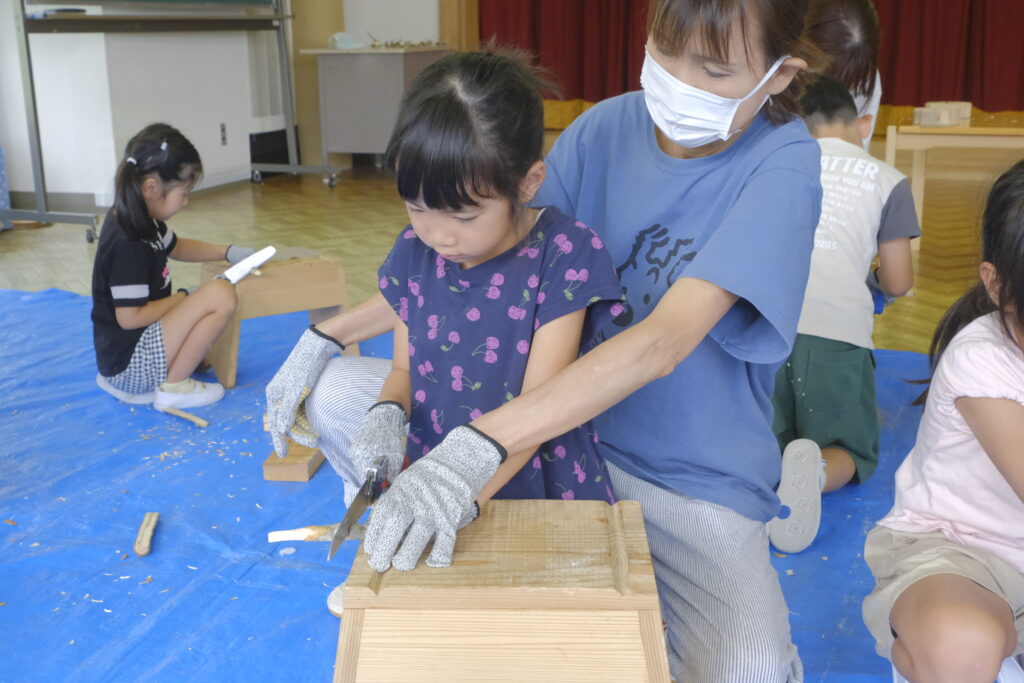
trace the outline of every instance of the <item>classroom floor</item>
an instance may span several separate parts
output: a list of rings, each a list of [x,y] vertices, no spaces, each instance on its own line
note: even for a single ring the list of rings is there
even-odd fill
[[[312,248],[341,257],[345,264],[353,303],[374,294],[376,270],[407,218],[388,173],[368,166],[345,172],[339,185],[331,190],[315,176],[276,176],[256,185],[245,182],[197,193],[185,210],[171,220],[171,226],[178,234],[214,242],[260,246],[268,243]],[[948,305],[976,279],[980,218],[986,193],[997,175],[1020,158],[1013,150],[939,150],[928,153],[928,178],[920,252],[915,255],[917,274],[913,295],[897,301],[876,321],[875,340],[878,347],[926,352],[935,324]],[[83,226],[59,225],[0,233],[0,288],[34,291],[51,287],[88,295],[95,244],[85,243]],[[198,265],[173,263],[175,286],[190,286],[198,281]],[[897,166],[909,173],[910,153],[901,153]],[[876,139],[871,153],[883,157],[883,143]]]
[[[342,560],[326,565],[320,543],[270,547],[265,541],[266,530],[334,521],[341,515],[337,477],[325,466],[309,484],[272,485],[262,481],[258,466],[270,447],[259,426],[263,388],[306,323],[300,314],[247,321],[243,327],[239,387],[216,406],[196,411],[218,422],[205,431],[148,409],[118,405],[96,390],[89,337],[87,296],[95,245],[86,243],[82,226],[55,225],[0,233],[0,291],[0,307],[0,454],[0,564],[0,628],[10,644],[0,662],[0,680],[325,680],[331,673],[338,622],[322,607],[328,589],[343,578],[355,544],[347,544]],[[916,388],[903,382],[926,372],[921,355],[879,353],[879,402],[883,417],[883,462],[871,483],[828,496],[820,539],[807,552],[774,559],[791,609],[791,623],[811,681],[883,681],[887,666],[873,651],[859,618],[859,600],[871,587],[860,553],[864,533],[891,503],[891,473],[912,443],[919,412],[907,405]],[[345,262],[353,302],[374,293],[376,269],[405,219],[404,209],[386,173],[359,168],[331,190],[317,178],[278,176],[259,185],[239,184],[199,194],[170,224],[178,234],[223,243],[301,245],[339,256]],[[1012,153],[945,151],[930,154],[924,225],[914,296],[897,301],[875,322],[878,347],[925,352],[937,317],[976,278],[978,217],[989,185],[1016,158]],[[136,526],[148,508],[164,512],[153,553],[145,559],[130,554]],[[176,286],[195,284],[199,274],[196,264],[173,264]]]

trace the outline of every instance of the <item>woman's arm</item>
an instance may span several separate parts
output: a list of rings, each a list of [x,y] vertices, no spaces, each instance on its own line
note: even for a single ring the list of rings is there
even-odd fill
[[[411,412],[411,382],[409,372],[409,353],[408,328],[389,307],[388,312],[394,317],[394,338],[392,368],[385,382],[379,395],[378,402],[393,401],[402,405],[407,417]]]
[[[568,366],[542,385],[474,421],[472,425],[505,447],[508,452],[515,453],[560,435],[601,413],[649,382],[669,374],[689,355],[737,300],[737,296],[707,281],[684,277],[672,285],[651,313],[641,322],[606,341]]]
[[[319,323],[315,326],[317,330],[335,339],[343,345],[348,346],[380,335],[395,328],[398,318],[379,290],[374,296],[354,307]],[[408,366],[407,357],[408,351],[407,347],[395,355],[396,360],[400,355],[406,357],[406,367]]]
[[[545,382],[574,361],[578,353],[586,309],[581,309],[549,322],[538,329],[534,335],[532,340],[521,392],[526,393]],[[525,466],[542,442],[538,442],[510,455],[499,467],[494,476],[482,489],[476,500],[481,504],[488,500]]]
[[[174,260],[185,262],[206,262],[226,260],[227,246],[214,244],[192,239],[178,237],[174,248],[169,255]]]
[[[1006,480],[1019,498],[1024,502],[1024,406],[1010,399],[981,398],[959,397],[955,402],[956,407],[999,472]]]
[[[184,301],[186,294],[181,291],[161,299],[147,302],[144,306],[130,307],[115,307],[115,317],[119,326],[123,329],[128,330],[137,329],[149,326],[159,320],[175,306]]]

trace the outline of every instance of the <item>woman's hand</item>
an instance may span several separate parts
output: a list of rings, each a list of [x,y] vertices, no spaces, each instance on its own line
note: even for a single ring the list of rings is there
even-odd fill
[[[434,568],[450,566],[457,531],[475,519],[478,513],[475,498],[484,485],[491,479],[506,455],[505,450],[486,435],[472,427],[462,426],[451,431],[438,446],[399,475],[375,505],[366,530],[364,546],[370,568],[382,573],[391,567],[402,571],[414,569],[426,545],[433,539],[434,545],[426,563]]]

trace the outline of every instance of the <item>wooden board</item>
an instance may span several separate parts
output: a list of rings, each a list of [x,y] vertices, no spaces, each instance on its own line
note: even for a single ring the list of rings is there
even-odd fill
[[[600,611],[519,610],[515,611],[465,610],[439,611],[390,610],[364,610],[359,658],[355,681],[447,682],[472,683],[501,681],[618,683],[650,680],[637,612],[616,610]],[[347,604],[342,620],[351,618]]]
[[[656,588],[639,503],[624,500],[613,507],[597,501],[495,500],[484,506],[479,519],[459,533],[451,568],[429,568],[422,557],[415,571],[377,573],[370,569],[361,548],[346,584],[344,602],[347,608],[506,608],[519,609],[530,603],[563,609],[645,609],[656,605]]]
[[[291,442],[288,449],[288,455],[283,458],[278,457],[276,452],[272,452],[263,463],[263,476],[265,480],[272,481],[306,482],[310,480],[325,458],[319,449],[310,448]]]
[[[413,571],[377,573],[370,570],[361,548],[346,584],[335,681],[524,681],[669,681],[656,585],[640,505],[628,500],[612,506],[596,501],[500,501],[486,503],[479,519],[459,533],[451,568],[426,567],[423,558]]]

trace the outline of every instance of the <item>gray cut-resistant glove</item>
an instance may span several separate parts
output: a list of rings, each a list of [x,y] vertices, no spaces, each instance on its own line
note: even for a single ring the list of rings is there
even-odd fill
[[[226,251],[225,259],[229,264],[233,265],[238,263],[247,257],[257,252],[257,249],[234,245],[229,245]]]
[[[288,449],[286,435],[290,435],[299,444],[310,447],[317,447],[319,435],[309,422],[302,404],[315,385],[328,361],[344,347],[340,342],[320,332],[311,326],[301,337],[284,363],[266,387],[268,429],[271,435],[276,453],[280,457],[285,457]]]
[[[364,537],[364,547],[370,568],[381,573],[391,567],[402,571],[414,569],[427,544],[433,539],[434,545],[426,563],[433,567],[446,567],[451,564],[457,531],[477,517],[478,509],[475,498],[507,456],[506,450],[482,432],[470,426],[461,426],[452,430],[439,445],[400,474],[375,504]]]
[[[368,411],[351,451],[352,461],[360,475],[379,461],[384,469],[378,472],[378,477],[393,481],[401,471],[405,456],[407,435],[407,416],[401,404],[393,401],[384,401],[376,404]]]

